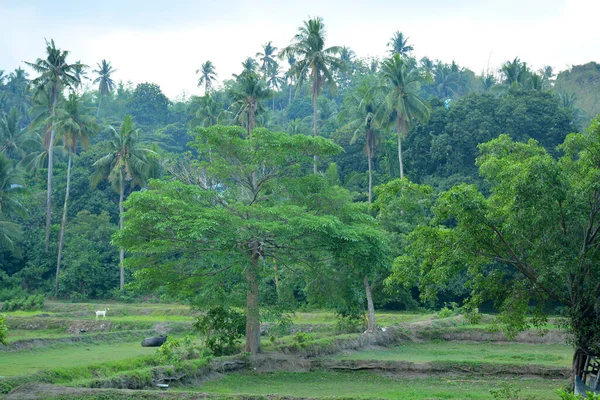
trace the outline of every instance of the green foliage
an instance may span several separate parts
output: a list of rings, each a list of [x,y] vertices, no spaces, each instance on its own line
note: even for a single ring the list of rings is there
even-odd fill
[[[184,361],[189,359],[198,358],[200,355],[200,348],[194,344],[193,339],[190,334],[183,337],[184,338],[175,339],[171,336],[169,336],[164,344],[159,347],[156,351],[159,360],[163,363],[168,363],[172,365],[179,365]]]
[[[442,309],[438,312],[438,318],[447,318],[458,315],[461,313],[461,309],[456,302],[452,302],[450,303],[446,303]]]
[[[15,299],[4,302],[1,311],[8,312],[20,310],[23,311],[28,311],[39,310],[43,307],[45,299],[44,294],[40,294],[36,295],[32,295],[20,297]]]
[[[7,343],[8,330],[8,326],[6,322],[6,317],[4,314],[0,314],[0,344],[2,344],[6,345]]]
[[[170,101],[162,92],[157,84],[151,83],[143,83],[137,85],[134,91],[131,99],[127,107],[128,112],[135,118],[136,123],[147,126],[153,126],[165,124],[168,120],[169,107]]]
[[[193,326],[203,335],[204,345],[210,350],[213,355],[218,356],[239,353],[241,340],[244,336],[245,332],[245,314],[232,308],[226,309],[222,307],[214,307],[206,311],[205,315],[199,317]]]
[[[297,332],[293,337],[293,343],[298,347],[302,349],[306,347],[311,344],[314,340],[314,336],[312,334],[303,332]]]
[[[559,395],[561,400],[579,400],[584,398],[584,397],[580,395],[575,395],[573,392],[560,389],[555,392]],[[585,398],[588,399],[592,400],[596,400],[600,399],[600,395],[592,392],[587,392]]]

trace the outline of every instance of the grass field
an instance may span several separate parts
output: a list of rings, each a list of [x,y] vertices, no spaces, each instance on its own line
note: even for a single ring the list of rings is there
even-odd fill
[[[112,361],[122,360],[142,356],[155,354],[155,349],[140,346],[140,341],[123,343],[89,344],[70,346],[59,345],[54,348],[47,348],[5,353],[0,353],[0,376],[13,376],[31,374],[41,370],[47,370],[55,368],[65,368],[79,366],[85,366]]]
[[[208,381],[194,389],[203,392],[230,395],[238,394],[251,395],[285,395],[299,397],[318,397],[375,398],[412,400],[421,399],[493,399],[490,389],[500,389],[509,386],[513,392],[518,390],[522,396],[533,396],[537,399],[556,399],[555,390],[564,386],[567,382],[560,380],[528,379],[496,379],[492,378],[479,380],[475,378],[461,379],[447,379],[443,377],[421,378],[410,379],[385,376],[366,372],[341,373],[331,372],[292,373],[289,372],[260,373],[247,372],[227,375],[218,380]]]
[[[571,365],[573,353],[572,347],[565,345],[536,345],[512,343],[495,344],[491,343],[445,342],[430,342],[414,343],[408,342],[397,346],[386,348],[379,348],[360,351],[335,356],[335,359],[348,360],[408,361],[418,363],[431,362],[435,361],[442,362],[482,363],[514,364],[518,365],[533,364],[567,368]]]

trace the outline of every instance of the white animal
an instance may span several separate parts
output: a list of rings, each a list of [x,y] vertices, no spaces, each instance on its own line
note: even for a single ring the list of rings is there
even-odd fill
[[[106,319],[106,313],[109,309],[110,308],[106,308],[103,310],[99,310],[95,311],[96,315],[96,320],[98,320],[98,317],[101,316],[104,318],[102,319]]]

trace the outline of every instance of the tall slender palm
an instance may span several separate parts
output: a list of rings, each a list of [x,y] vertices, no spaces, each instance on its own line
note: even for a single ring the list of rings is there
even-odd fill
[[[76,61],[74,65],[74,74],[78,81],[78,84],[76,85],[76,89],[81,89],[83,85],[83,80],[87,80],[91,79],[87,77],[87,72],[88,66],[84,64],[80,61]]]
[[[238,82],[233,86],[230,92],[230,96],[234,101],[233,105],[238,106],[238,110],[236,117],[248,131],[249,137],[252,140],[252,131],[256,123],[256,114],[262,110],[261,101],[265,99],[270,95],[270,91],[266,88],[263,80],[259,77],[257,73],[248,73],[238,78]]]
[[[268,70],[265,76],[265,80],[268,88],[270,88],[272,92],[272,109],[274,112],[275,104],[275,94],[278,89],[285,83],[285,79],[281,75],[281,70],[277,64],[273,64]]]
[[[377,119],[384,123],[395,122],[398,139],[398,151],[400,174],[400,178],[404,177],[403,163],[402,158],[402,142],[406,137],[409,126],[416,120],[424,121],[429,118],[431,109],[429,105],[420,95],[419,75],[417,70],[407,71],[405,59],[396,53],[389,59],[385,60],[382,64],[382,75],[391,91],[387,94],[384,105],[377,112]]]
[[[49,114],[53,119],[55,115],[56,105],[59,97],[65,88],[76,88],[80,82],[76,74],[76,65],[67,63],[67,58],[70,52],[57,49],[52,39],[50,42],[46,41],[46,58],[42,59],[38,58],[34,63],[26,62],[34,71],[41,75],[31,81],[30,85],[34,87],[35,93],[34,97],[47,92],[50,98],[49,107]],[[49,143],[48,152],[47,205],[46,226],[45,241],[45,250],[48,251],[51,219],[51,201],[52,185],[53,163],[53,145],[55,138],[55,131],[52,127],[46,134],[49,136],[46,142]]]
[[[7,115],[0,117],[0,151],[8,157],[14,160],[22,159],[25,155],[25,151],[26,131],[20,127],[21,118],[16,107],[12,107]]]
[[[372,160],[374,155],[380,132],[375,123],[375,117],[377,110],[381,107],[383,100],[377,83],[372,75],[368,75],[360,81],[355,89],[350,92],[344,99],[344,109],[339,115],[340,119],[349,120],[345,127],[351,129],[353,133],[351,144],[355,143],[361,135],[364,135],[365,141],[364,151],[368,161],[368,176],[369,180],[368,191],[368,202],[372,203]]]
[[[132,187],[145,185],[152,161],[151,157],[157,154],[149,149],[141,147],[139,141],[139,130],[135,128],[134,124],[130,115],[126,115],[123,122],[118,130],[109,125],[110,138],[108,142],[109,153],[96,161],[93,165],[95,169],[91,181],[92,187],[96,186],[102,179],[107,178],[113,187],[119,194],[120,229],[123,229],[124,217],[123,203],[125,194],[125,186],[128,182]],[[124,249],[120,248],[120,290],[124,290]]]
[[[295,67],[296,61],[295,56],[291,55],[287,57],[287,60],[289,67],[285,74],[285,75],[288,80],[289,92],[288,104],[290,104],[292,100],[292,96],[294,83],[294,79],[296,75]]]
[[[313,106],[313,135],[318,137],[317,118],[317,97],[324,84],[328,85],[332,91],[336,88],[335,81],[333,77],[333,70],[341,69],[342,65],[338,55],[341,49],[339,46],[325,47],[326,32],[322,17],[316,17],[304,22],[292,40],[292,43],[282,51],[282,55],[288,56],[292,55],[298,58],[295,68],[297,72],[297,84],[301,85],[306,78],[307,72],[310,78]],[[317,158],[315,155],[314,162],[314,173],[317,174]]]
[[[196,70],[196,74],[199,74],[200,76],[198,80],[198,86],[204,85],[204,94],[207,95],[209,94],[212,87],[213,82],[216,81],[217,76],[216,69],[213,63],[209,60],[208,60],[202,64],[200,69]]]
[[[404,37],[403,33],[399,31],[396,31],[391,38],[387,45],[390,49],[388,50],[391,56],[398,54],[402,56],[406,55],[410,52],[414,50],[413,46],[408,44],[409,37]]]
[[[509,86],[517,85],[517,86],[521,85],[526,81],[529,70],[525,62],[521,62],[517,56],[513,61],[508,61],[504,63],[500,70],[500,71],[504,78],[503,83]]]
[[[61,264],[62,254],[67,216],[69,196],[70,192],[70,182],[73,153],[77,153],[78,144],[81,144],[84,148],[88,146],[90,136],[99,130],[94,117],[85,113],[81,99],[72,92],[62,108],[57,109],[56,123],[56,128],[62,136],[64,146],[68,153],[67,176],[66,190],[63,208],[63,212],[60,230],[54,295],[57,296],[58,292],[58,283]]]
[[[221,104],[214,100],[212,96],[208,95],[203,95],[205,96],[200,97],[197,112],[196,110],[195,116],[190,123],[190,127],[194,127],[198,126],[207,127],[215,125],[219,123],[219,118],[223,111],[222,104]]]
[[[99,76],[93,81],[94,84],[98,83],[99,100],[96,115],[98,118],[103,97],[111,93],[115,89],[116,85],[112,78],[111,79],[111,74],[115,73],[117,70],[112,67],[110,62],[108,62],[104,59],[99,63],[97,63],[98,69],[93,71],[93,72]]]
[[[256,57],[260,60],[261,64],[260,68],[263,73],[263,77],[266,78],[268,71],[272,68],[278,64],[274,57],[277,51],[277,47],[273,46],[271,40],[269,42],[263,45],[263,52],[257,52]]]

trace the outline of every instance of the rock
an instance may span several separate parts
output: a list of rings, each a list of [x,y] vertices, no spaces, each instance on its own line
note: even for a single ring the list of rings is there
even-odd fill
[[[167,335],[163,335],[159,336],[146,338],[140,344],[144,347],[159,347],[163,344],[164,344],[167,339]]]

